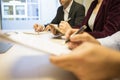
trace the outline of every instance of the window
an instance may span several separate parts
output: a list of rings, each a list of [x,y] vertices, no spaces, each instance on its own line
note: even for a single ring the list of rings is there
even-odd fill
[[[33,24],[37,23],[41,24],[45,24],[50,23],[53,18],[55,17],[57,9],[60,6],[59,1],[60,0],[1,0],[1,4],[2,16],[2,29],[5,30],[16,30],[25,29],[23,30],[28,29],[33,29]]]

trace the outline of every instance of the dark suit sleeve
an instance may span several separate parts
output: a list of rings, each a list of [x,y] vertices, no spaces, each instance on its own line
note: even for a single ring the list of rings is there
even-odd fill
[[[75,18],[76,16],[75,21],[75,25],[80,25],[82,22],[85,16],[85,7],[82,5],[81,4],[78,8],[76,5],[77,10],[76,8],[76,13]]]
[[[63,21],[62,17],[63,19],[63,15],[64,15],[62,6],[61,6],[57,9],[57,13],[55,17],[52,21],[51,23],[55,24],[59,24],[62,19]]]

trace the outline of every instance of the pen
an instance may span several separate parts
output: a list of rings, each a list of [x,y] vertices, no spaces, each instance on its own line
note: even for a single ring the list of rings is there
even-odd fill
[[[81,33],[88,27],[85,25],[83,25],[79,30],[72,34],[73,37],[75,35]],[[64,42],[67,43],[71,40],[69,39],[68,39]]]
[[[67,22],[72,19],[70,18],[66,19],[68,20],[64,20]]]

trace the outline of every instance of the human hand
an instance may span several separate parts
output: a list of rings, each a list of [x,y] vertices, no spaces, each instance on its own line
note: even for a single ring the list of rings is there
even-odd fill
[[[74,33],[80,29],[71,29],[67,30],[67,32],[65,34],[66,39],[69,39],[73,33]]]
[[[66,37],[68,37],[68,35],[70,40],[71,41],[67,43],[67,44],[70,49],[73,49],[80,45],[81,43],[85,42],[89,42],[97,44],[100,44],[96,39],[86,32],[85,32],[78,34],[77,34],[73,36],[72,35],[70,36],[69,36],[70,33],[69,31],[67,34],[66,32]]]
[[[51,31],[51,34],[52,32],[55,36],[57,33],[56,29],[53,27],[54,26],[59,26],[56,24],[51,24],[49,25],[47,25],[45,29],[45,31]],[[52,27],[51,25],[52,25],[54,25]]]
[[[110,49],[103,47],[99,45],[86,42],[85,42],[75,49],[70,53],[66,55],[56,56],[52,56],[50,57],[50,61],[55,65],[61,68],[74,73],[78,79],[83,80],[114,80],[111,78],[119,77],[120,72],[119,67],[120,65],[118,64],[120,60],[119,61],[120,54]],[[118,56],[119,54],[119,58]]]
[[[65,21],[61,21],[59,25],[59,30],[63,33],[65,34],[69,29],[73,29],[72,28],[69,24],[69,23]]]
[[[34,24],[33,27],[36,32],[39,32],[44,31],[44,26],[36,24]]]

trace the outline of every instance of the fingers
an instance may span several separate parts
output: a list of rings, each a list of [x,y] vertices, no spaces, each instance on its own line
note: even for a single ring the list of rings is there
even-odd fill
[[[73,42],[89,42],[93,43],[100,44],[96,39],[86,32],[85,32],[78,34],[70,37],[70,41]]]
[[[91,53],[91,49],[88,49],[92,47],[87,46],[90,44],[82,44],[82,45],[73,50],[72,51],[72,52],[66,55],[58,56],[52,56],[50,57],[50,61],[54,64],[62,68],[67,70],[72,71],[76,70],[78,67],[78,66],[82,65],[83,61],[84,61],[84,57],[86,57],[86,56],[90,51]]]
[[[66,27],[67,25],[68,28],[72,28],[71,27],[68,22],[64,21],[61,21],[59,25],[60,26],[65,26]]]
[[[35,31],[38,32],[44,31],[44,27],[42,25],[34,24],[33,26]]]
[[[69,39],[72,34],[78,30],[76,29],[70,29],[66,31],[65,35],[66,39]]]
[[[45,31],[49,31],[50,30],[55,36],[57,32],[53,26],[48,25],[47,27],[46,25]]]
[[[52,63],[62,68],[72,72],[78,77],[80,77],[80,79],[87,80],[102,80],[98,78],[100,78],[102,76],[104,78],[104,76],[101,75],[103,75],[105,74],[101,73],[101,70],[108,70],[108,72],[110,71],[107,66],[106,68],[105,65],[106,59],[108,59],[108,54],[103,53],[102,54],[100,50],[104,50],[104,47],[101,47],[101,46],[86,42],[82,44],[80,45],[82,46],[80,46],[75,49],[70,53],[66,55],[58,56],[51,56],[50,59]],[[101,76],[99,77],[98,76],[96,77],[93,75],[97,75],[96,74]],[[97,73],[96,71],[97,69]],[[105,50],[106,52],[106,49]]]
[[[73,49],[74,49],[80,45],[84,42],[88,42],[98,44],[100,44],[96,39],[87,33],[86,32],[82,32],[84,33],[73,35],[75,36],[71,36],[69,37],[70,41],[71,42],[68,42],[67,46],[68,44],[68,48]]]
[[[37,30],[38,26],[38,24],[34,24],[33,27],[35,31]]]
[[[55,63],[56,64],[60,64],[65,63],[71,61],[75,59],[75,60],[78,59],[76,60],[81,60],[81,59],[83,56],[84,55],[88,54],[94,51],[94,50],[97,45],[96,45],[89,43],[86,42],[86,43],[81,44],[80,46],[73,50],[71,50],[73,51],[65,55],[57,56],[51,56],[50,58],[51,62]],[[89,45],[89,46],[88,47],[88,45]]]
[[[48,24],[45,29],[45,31],[49,31],[51,28]]]
[[[72,50],[78,47],[78,46],[82,44],[82,42],[77,42],[79,43],[75,42],[68,42],[67,44],[68,48]]]
[[[44,27],[39,25],[37,29],[38,32],[44,31]]]
[[[85,34],[77,34],[75,35],[70,37],[70,41],[73,42],[84,42],[88,40],[87,38],[89,37],[85,36],[83,35]]]
[[[66,22],[65,21],[61,21],[59,25],[59,29],[64,30],[66,27]]]
[[[75,62],[73,59],[72,55],[65,55],[61,56],[52,56],[50,57],[50,61],[54,64],[66,70],[72,71],[74,69],[73,65],[74,67],[73,63]]]
[[[65,34],[67,31],[67,30],[72,29],[68,22],[64,21],[61,21],[59,25],[59,28],[61,32]]]

